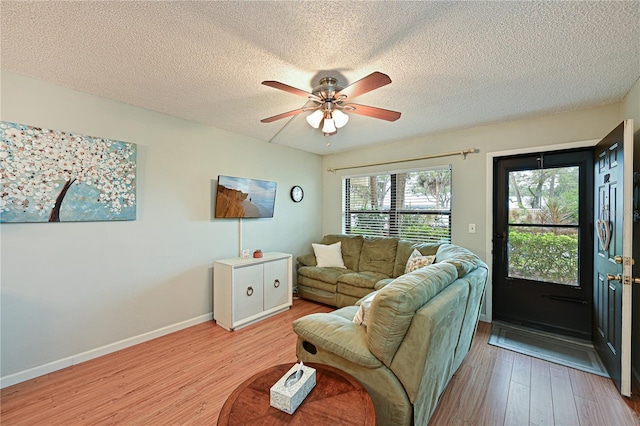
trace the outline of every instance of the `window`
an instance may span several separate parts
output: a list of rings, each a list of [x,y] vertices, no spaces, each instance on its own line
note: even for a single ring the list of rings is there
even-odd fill
[[[507,267],[508,277],[513,278],[579,286],[579,244],[581,224],[579,220],[580,184],[579,165],[508,171],[508,188],[509,192],[507,234],[508,238]]]
[[[407,240],[439,243],[451,241],[451,166],[441,168],[343,178],[344,207],[343,222],[343,233],[350,234],[399,237]]]

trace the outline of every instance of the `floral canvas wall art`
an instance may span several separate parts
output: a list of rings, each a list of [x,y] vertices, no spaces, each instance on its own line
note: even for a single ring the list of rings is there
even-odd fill
[[[136,220],[136,144],[1,121],[0,129],[0,222],[59,222]]]

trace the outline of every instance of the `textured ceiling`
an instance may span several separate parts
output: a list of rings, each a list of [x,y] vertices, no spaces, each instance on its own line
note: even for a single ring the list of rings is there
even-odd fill
[[[25,2],[1,1],[1,65],[2,69],[234,132],[270,142],[322,154],[460,128],[616,102],[626,94],[640,75],[640,1],[608,2],[368,2],[330,1],[292,2],[275,1],[103,2]],[[326,137],[306,124],[303,115],[263,125],[260,119],[304,106],[306,99],[259,84],[264,80],[276,80],[309,92],[322,76],[335,76],[344,87],[375,71],[383,72],[392,78],[393,83],[356,98],[354,102],[402,112],[401,118],[393,123],[356,115],[334,136]]]

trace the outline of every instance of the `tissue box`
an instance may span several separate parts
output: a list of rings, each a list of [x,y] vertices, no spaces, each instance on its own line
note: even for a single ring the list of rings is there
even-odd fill
[[[270,388],[270,405],[289,414],[293,414],[307,396],[316,385],[316,369],[303,365],[302,369],[303,373],[299,381],[288,387],[284,386],[286,381],[292,374],[295,374],[298,368],[298,364],[295,364],[289,371]]]

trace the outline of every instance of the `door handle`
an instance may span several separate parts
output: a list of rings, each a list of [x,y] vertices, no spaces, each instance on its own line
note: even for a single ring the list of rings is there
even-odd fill
[[[622,281],[622,276],[619,274],[615,275],[609,274],[607,274],[607,281]]]
[[[635,265],[635,261],[634,259],[629,257],[625,258],[622,258],[624,257],[618,255],[614,257],[614,260],[616,264]],[[626,258],[626,262],[625,264],[625,260]]]

